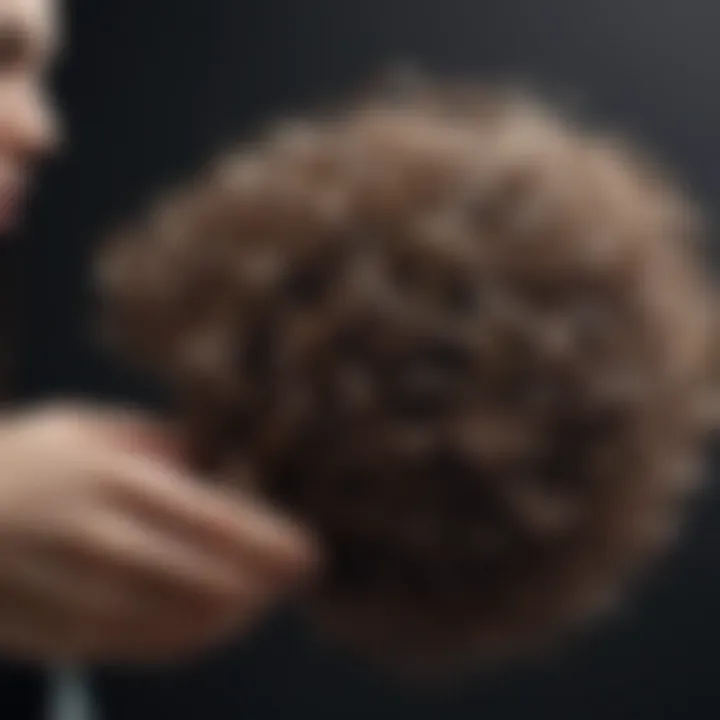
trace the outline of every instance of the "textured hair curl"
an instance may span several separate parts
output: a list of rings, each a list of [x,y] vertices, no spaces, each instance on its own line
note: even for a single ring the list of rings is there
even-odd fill
[[[574,126],[518,95],[471,87],[450,92],[427,90],[406,98],[365,102],[312,120],[287,122],[216,163],[106,245],[98,269],[104,304],[102,326],[122,353],[166,383],[205,470],[251,487],[314,527],[329,549],[328,570],[312,598],[311,609],[333,632],[378,657],[418,667],[474,656],[494,660],[540,645],[605,607],[667,543],[698,471],[708,419],[715,303],[701,260],[695,213],[681,190],[656,167],[615,139]]]

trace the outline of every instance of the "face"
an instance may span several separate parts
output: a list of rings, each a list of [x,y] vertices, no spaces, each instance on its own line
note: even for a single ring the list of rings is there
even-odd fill
[[[52,150],[58,139],[56,123],[46,89],[47,72],[58,46],[57,0],[0,0],[0,234],[11,230],[17,221],[38,160]]]

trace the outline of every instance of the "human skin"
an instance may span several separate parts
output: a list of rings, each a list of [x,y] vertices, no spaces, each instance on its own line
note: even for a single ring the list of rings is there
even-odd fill
[[[251,627],[272,603],[296,586],[316,565],[315,546],[301,527],[256,502],[200,482],[183,467],[179,443],[170,428],[143,415],[109,408],[61,404],[10,411],[0,420],[0,655],[31,662],[153,663],[177,660]],[[0,0],[0,233],[5,234],[20,220],[23,200],[30,189],[34,166],[58,146],[61,136],[56,113],[45,87],[45,77],[62,42],[56,0]]]

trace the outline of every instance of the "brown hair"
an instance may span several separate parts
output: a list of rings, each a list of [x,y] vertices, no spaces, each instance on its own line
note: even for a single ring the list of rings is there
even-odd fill
[[[492,659],[533,647],[598,611],[663,547],[695,475],[707,424],[700,409],[711,387],[709,364],[714,305],[700,259],[696,218],[683,193],[657,169],[615,140],[572,126],[518,95],[471,88],[459,92],[421,91],[410,99],[368,102],[312,120],[287,123],[222,160],[156,208],[145,221],[114,238],[103,255],[100,278],[106,301],[103,325],[126,354],[167,382],[207,469],[240,480],[250,467],[258,490],[314,527],[329,547],[330,566],[314,597],[313,610],[332,630],[386,660],[435,665],[471,654]]]

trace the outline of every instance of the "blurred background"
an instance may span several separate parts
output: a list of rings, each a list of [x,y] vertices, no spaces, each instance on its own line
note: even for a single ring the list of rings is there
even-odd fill
[[[86,266],[99,235],[164,185],[192,171],[219,148],[270,118],[346,92],[396,62],[409,61],[431,72],[530,81],[583,113],[628,131],[674,167],[712,214],[720,189],[720,4],[715,0],[201,0],[78,0],[68,3],[68,51],[58,75],[57,87],[72,140],[65,157],[48,169],[24,239],[12,261],[17,314],[16,396],[27,399],[69,393],[158,403],[152,389],[105,362],[94,347],[89,329]],[[396,685],[307,638],[290,613],[274,620],[249,641],[188,667],[144,673],[109,670],[89,671],[89,682],[102,720],[276,719],[298,715],[324,719],[463,720],[480,717],[504,720],[527,717],[541,719],[711,718],[720,715],[720,669],[715,665],[720,639],[720,490],[711,484],[696,510],[684,543],[623,614],[556,657],[506,673],[473,678],[442,693],[416,692]],[[12,693],[0,688],[0,718],[25,720],[19,702],[42,703],[43,680],[40,674],[18,669],[7,681]],[[709,473],[719,474],[716,456]]]

